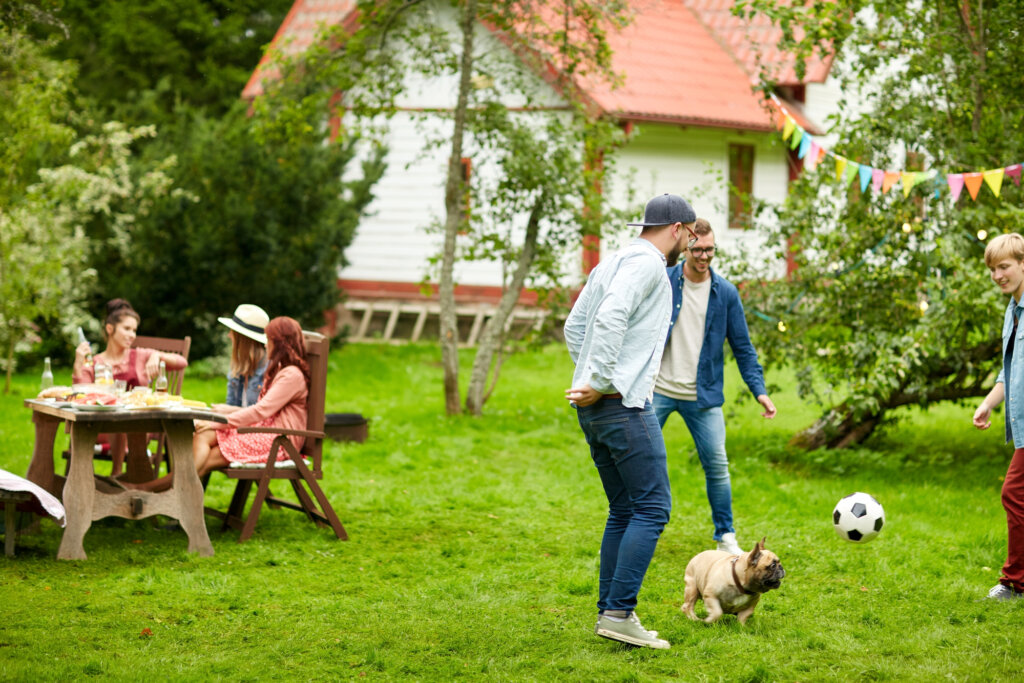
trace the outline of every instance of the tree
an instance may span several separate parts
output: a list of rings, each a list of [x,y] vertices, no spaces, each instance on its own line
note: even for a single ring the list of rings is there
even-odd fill
[[[145,152],[150,163],[157,167],[166,155],[175,154],[176,164],[167,170],[183,192],[160,201],[136,220],[127,239],[112,232],[109,223],[99,222],[90,227],[93,248],[91,255],[103,296],[131,294],[132,303],[142,315],[147,333],[175,336],[193,333],[195,353],[201,356],[217,351],[216,320],[244,301],[260,305],[274,315],[289,315],[314,328],[323,324],[323,313],[338,304],[337,271],[344,263],[344,252],[372,195],[371,190],[384,168],[379,156],[370,156],[348,180],[342,180],[353,158],[353,141],[326,144],[317,136],[284,135],[270,130],[275,122],[247,116],[245,102],[238,102],[230,113],[213,119],[186,108],[168,131],[167,142],[150,145]],[[92,302],[98,311],[102,303],[101,296]]]
[[[247,300],[315,326],[323,322],[322,314],[337,303],[336,273],[371,189],[383,169],[378,155],[370,154],[362,165],[363,177],[348,163],[354,158],[351,138],[330,145],[308,134],[309,119],[301,117],[285,122],[270,116],[250,118],[239,95],[262,51],[292,5],[291,0],[159,0],[94,2],[63,0],[49,13],[60,20],[35,31],[51,37],[50,54],[82,63],[64,82],[74,82],[87,109],[75,121],[82,131],[94,130],[106,117],[156,125],[160,134],[134,144],[136,177],[150,170],[170,174],[180,191],[145,206],[131,225],[122,229],[106,215],[94,215],[85,227],[87,264],[98,276],[86,303],[95,312],[113,295],[128,296],[143,316],[146,333],[173,336],[192,334],[194,356],[215,352],[220,334],[210,334],[217,318]],[[117,210],[128,210],[124,201],[113,200]],[[32,15],[26,3],[18,16]]]
[[[75,60],[80,66],[75,82],[77,90],[92,100],[92,108],[103,117],[141,124],[173,122],[180,107],[194,107],[209,116],[224,115],[233,107],[259,58],[294,1],[290,0],[107,0],[99,3],[91,0],[59,0],[60,7],[52,13],[64,24],[51,54],[62,60]]]
[[[578,90],[578,79],[614,79],[605,32],[628,21],[623,4],[612,2],[571,2],[537,0],[511,3],[470,0],[451,2],[457,30],[451,30],[424,3],[396,0],[360,3],[360,27],[355,32],[336,26],[293,64],[281,63],[283,73],[316,73],[317,91],[304,93],[313,109],[326,110],[325,99],[344,92],[341,102],[355,125],[374,127],[395,111],[394,101],[415,79],[446,77],[458,83],[451,111],[429,113],[429,117],[448,117],[445,135],[426,138],[424,149],[448,149],[444,190],[445,215],[440,225],[431,226],[442,235],[437,274],[441,312],[441,344],[446,410],[451,415],[462,411],[459,381],[454,266],[462,258],[500,261],[506,275],[502,300],[481,335],[467,392],[466,409],[478,415],[497,379],[510,314],[523,286],[553,287],[561,282],[561,258],[568,244],[579,245],[582,234],[598,234],[611,217],[600,192],[601,180],[613,161],[602,154],[624,139],[615,122],[595,116]],[[461,167],[465,149],[497,175],[474,174],[468,186]],[[542,106],[542,99],[550,93],[544,80],[553,74],[551,83],[564,103],[559,107]],[[474,197],[467,211],[467,196]]]
[[[140,137],[153,134],[153,129],[128,129],[116,123],[106,124],[100,133],[74,141],[73,130],[64,122],[71,116],[67,85],[74,68],[44,57],[41,47],[22,33],[0,28],[0,94],[8,105],[0,111],[0,134],[8,142],[0,156],[5,173],[0,181],[0,338],[3,342],[6,371],[5,393],[9,392],[17,346],[31,340],[38,321],[60,321],[67,328],[83,320],[83,307],[96,273],[86,266],[85,225],[102,215],[115,235],[123,235],[139,211],[143,211],[153,198],[170,191],[170,180],[158,169],[137,177],[129,164],[132,143]],[[40,166],[61,160],[67,162],[49,169]]]
[[[763,286],[747,288],[748,306],[765,317],[753,328],[767,361],[796,367],[801,396],[814,396],[827,407],[822,419],[796,436],[793,443],[805,447],[843,447],[863,441],[897,407],[984,396],[1000,366],[1001,313],[1005,302],[990,282],[982,258],[987,237],[1024,228],[1021,190],[1007,180],[998,199],[984,187],[974,202],[965,192],[954,204],[941,174],[913,187],[906,198],[898,188],[886,193],[860,190],[858,182],[837,184],[832,161],[796,181],[784,206],[768,210],[773,219],[761,224],[778,256],[791,255],[798,266],[791,278],[774,280],[750,267],[746,277],[767,279]],[[843,80],[848,91],[859,92],[869,111],[857,118],[844,109],[833,128],[835,153],[875,168],[958,171],[1000,168],[1024,159],[1024,117],[1019,106],[1019,63],[1024,54],[1024,9],[1018,4],[945,0],[932,3],[841,0],[809,6],[767,0],[747,0],[737,5],[740,12],[760,12],[785,28],[781,48],[802,57],[842,47],[848,69]]]

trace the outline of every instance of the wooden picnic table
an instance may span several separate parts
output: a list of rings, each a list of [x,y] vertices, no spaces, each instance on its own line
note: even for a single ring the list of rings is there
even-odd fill
[[[206,529],[203,508],[203,490],[194,466],[192,452],[193,419],[200,419],[227,423],[226,417],[216,412],[182,407],[131,409],[121,407],[109,409],[76,406],[29,398],[24,404],[33,410],[32,419],[35,425],[35,445],[26,478],[63,500],[66,513],[66,526],[57,555],[58,559],[87,559],[82,540],[93,521],[110,516],[136,519],[162,514],[178,520],[188,537],[188,551],[211,557],[214,552]],[[172,488],[158,493],[120,488],[110,484],[97,483],[93,467],[94,446],[99,433],[128,434],[127,472],[129,481],[148,469],[150,478],[154,475],[145,450],[147,433],[164,431],[174,473]],[[58,429],[62,423],[68,423],[71,439],[70,469],[67,479],[56,474],[54,466],[54,446]]]

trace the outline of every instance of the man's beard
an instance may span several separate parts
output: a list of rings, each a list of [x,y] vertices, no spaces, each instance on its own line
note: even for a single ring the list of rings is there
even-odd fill
[[[666,255],[666,263],[668,267],[672,267],[677,264],[680,256],[686,248],[681,238],[680,240]]]

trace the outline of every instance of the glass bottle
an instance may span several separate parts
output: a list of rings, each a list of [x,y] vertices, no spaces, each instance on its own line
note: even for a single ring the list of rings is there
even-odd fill
[[[40,390],[44,390],[53,386],[54,386],[54,380],[51,368],[51,359],[47,356],[44,360],[44,367],[41,378]]]
[[[83,343],[88,343],[83,330],[81,326],[79,326],[77,331],[78,333],[79,344]],[[91,349],[91,343],[90,345],[90,352],[86,356],[84,363],[84,367],[90,367],[93,365],[93,361]]]
[[[154,389],[157,394],[166,395],[168,391],[168,381],[166,373],[165,361],[160,360],[158,375],[155,381]]]

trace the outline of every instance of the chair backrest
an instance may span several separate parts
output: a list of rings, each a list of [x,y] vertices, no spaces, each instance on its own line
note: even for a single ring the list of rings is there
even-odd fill
[[[180,339],[156,337],[137,336],[132,344],[134,348],[148,348],[162,352],[179,354],[187,360],[191,343],[190,335]],[[185,369],[177,370],[167,370],[168,384],[168,393],[180,396],[181,393]]]
[[[328,363],[329,341],[324,335],[309,331],[303,331],[306,348],[306,359],[310,372],[310,385],[307,400],[307,429],[311,431],[324,432],[326,385]],[[307,437],[300,452],[314,461],[314,471],[319,471],[321,467],[323,437]]]

